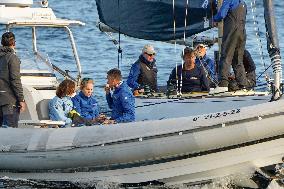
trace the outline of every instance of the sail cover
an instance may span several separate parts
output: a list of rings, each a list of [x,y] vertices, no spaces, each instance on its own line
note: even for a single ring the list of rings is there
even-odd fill
[[[165,41],[184,38],[184,35],[188,37],[195,34],[212,28],[212,18],[216,11],[216,4],[214,0],[96,0],[97,7],[100,21],[115,30],[132,37],[150,40]],[[174,20],[176,26],[174,31]]]

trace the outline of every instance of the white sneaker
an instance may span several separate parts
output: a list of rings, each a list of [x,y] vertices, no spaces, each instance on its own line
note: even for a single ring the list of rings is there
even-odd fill
[[[210,94],[218,94],[226,92],[228,92],[228,87],[217,87],[212,90],[210,89],[209,95]]]

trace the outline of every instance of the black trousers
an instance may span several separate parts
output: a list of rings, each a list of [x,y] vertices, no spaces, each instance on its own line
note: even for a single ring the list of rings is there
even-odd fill
[[[0,127],[11,127],[16,128],[18,127],[19,115],[20,113],[19,108],[18,106],[9,104],[7,105],[0,106]]]
[[[246,18],[246,11],[247,11],[245,3],[241,3],[235,10],[229,11],[227,15],[224,20],[224,31],[222,39],[222,44],[219,73],[219,87],[228,87],[229,82],[228,78],[230,74],[231,67],[232,65],[235,76],[237,84],[244,87],[247,85],[245,69],[243,63],[243,58],[246,40],[245,22]]]

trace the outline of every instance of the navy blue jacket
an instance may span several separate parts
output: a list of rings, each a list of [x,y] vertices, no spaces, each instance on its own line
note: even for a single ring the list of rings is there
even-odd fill
[[[190,70],[183,70],[182,72],[182,65],[177,66],[179,67],[173,69],[170,76],[168,81],[168,85],[170,84],[176,86],[176,78],[178,78],[178,90],[181,87],[181,92],[194,92],[209,91],[209,85],[208,80],[205,74],[204,69],[198,66],[195,66],[194,69]],[[179,85],[181,85],[181,78],[182,80],[182,86]]]
[[[80,91],[76,96],[72,98],[74,109],[84,118],[88,119],[92,119],[96,118],[99,114],[99,108],[98,104],[96,100],[93,96],[88,97],[84,95],[82,91]]]
[[[117,123],[124,122],[131,122],[135,120],[135,99],[128,85],[124,82],[119,86],[119,87],[115,89],[112,95],[110,93],[106,95],[106,99],[109,107],[110,108],[112,109],[112,113],[111,118],[115,120]]]
[[[243,0],[223,0],[223,1],[222,5],[220,9],[217,13],[213,18],[214,22],[219,22],[224,19],[227,15],[229,11],[233,10],[238,7],[240,3],[243,3]]]

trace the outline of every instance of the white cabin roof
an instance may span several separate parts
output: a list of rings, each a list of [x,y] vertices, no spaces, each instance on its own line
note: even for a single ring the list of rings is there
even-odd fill
[[[0,0],[0,4],[2,5],[11,6],[19,6],[23,7],[25,6],[29,6],[33,5],[33,0]]]
[[[7,7],[4,5],[0,5],[0,25],[19,26],[37,26],[62,27],[72,25],[86,25],[83,22],[74,20],[60,19],[57,18],[51,8],[42,8],[20,7]]]

